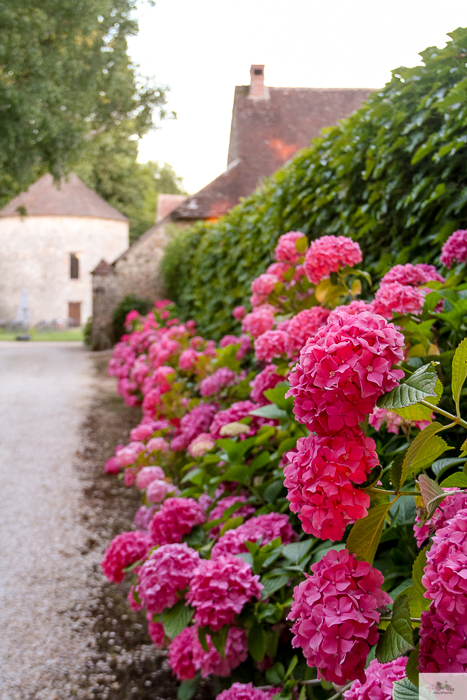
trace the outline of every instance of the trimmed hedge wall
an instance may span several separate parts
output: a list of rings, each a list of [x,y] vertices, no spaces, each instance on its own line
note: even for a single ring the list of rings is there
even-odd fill
[[[347,120],[323,131],[323,135],[265,182],[263,186],[215,224],[198,224],[170,243],[162,267],[172,298],[177,302],[182,318],[196,318],[201,335],[216,339],[228,332],[239,331],[231,315],[234,306],[248,301],[251,280],[260,274],[272,256],[278,237],[289,230],[301,230],[311,238],[326,234],[347,235],[361,243],[366,267],[378,278],[394,263],[432,261],[438,256],[439,246],[456,228],[467,228],[467,29],[459,28],[450,35],[452,39],[444,49],[428,48],[421,54],[424,65],[409,69],[403,67],[393,71],[392,80],[381,90],[372,94],[365,104]],[[183,255],[176,254],[182,245]]]

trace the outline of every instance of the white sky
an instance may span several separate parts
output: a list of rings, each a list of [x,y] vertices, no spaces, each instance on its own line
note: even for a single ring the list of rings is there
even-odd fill
[[[467,26],[467,1],[462,0],[158,0],[153,8],[143,2],[139,11],[140,33],[130,41],[130,55],[140,66],[141,74],[156,76],[157,82],[169,85],[168,108],[177,112],[178,120],[162,122],[162,128],[145,136],[140,143],[140,161],[155,160],[169,162],[183,179],[188,192],[194,193],[221,173],[226,167],[234,86],[250,84],[249,70],[252,63],[265,64],[266,85],[285,87],[380,87],[391,78],[390,71],[402,65],[413,66],[420,62],[418,52],[429,46],[445,46],[446,34],[459,26]]]

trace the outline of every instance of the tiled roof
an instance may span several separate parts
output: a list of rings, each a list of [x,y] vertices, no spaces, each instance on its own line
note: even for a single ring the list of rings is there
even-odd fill
[[[204,188],[184,201],[173,213],[172,217],[178,219],[216,218],[224,214],[237,204],[240,198],[251,194],[263,178],[272,174],[301,149],[309,145],[311,140],[317,136],[324,127],[330,126],[354,112],[371,93],[372,89],[320,88],[266,88],[262,99],[251,99],[249,86],[236,86],[235,93],[227,170]]]
[[[9,202],[0,212],[0,217],[12,217],[24,215],[35,216],[58,216],[87,217],[127,221],[127,218],[89,188],[75,174],[70,174],[67,179],[63,179],[58,187],[54,182],[51,174],[45,174],[25,191]]]

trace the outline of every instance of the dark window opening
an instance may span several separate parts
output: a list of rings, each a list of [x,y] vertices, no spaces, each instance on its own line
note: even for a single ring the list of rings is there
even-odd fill
[[[254,75],[262,75],[263,73],[262,69],[254,69]]]
[[[79,259],[77,254],[75,253],[70,253],[70,278],[73,279],[78,279],[79,277]]]
[[[68,307],[68,317],[70,320],[72,326],[81,326],[81,302],[69,302]]]

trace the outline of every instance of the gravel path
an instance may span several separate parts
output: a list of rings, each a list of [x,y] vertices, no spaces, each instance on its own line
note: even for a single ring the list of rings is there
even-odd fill
[[[73,632],[71,612],[86,602],[85,580],[89,559],[79,554],[87,535],[79,518],[81,492],[78,477],[73,467],[76,452],[80,447],[79,428],[88,404],[92,380],[92,365],[90,356],[80,343],[0,343],[0,677],[0,700],[60,700],[69,694],[74,695],[74,672],[83,663],[87,641],[86,629],[78,635]]]

